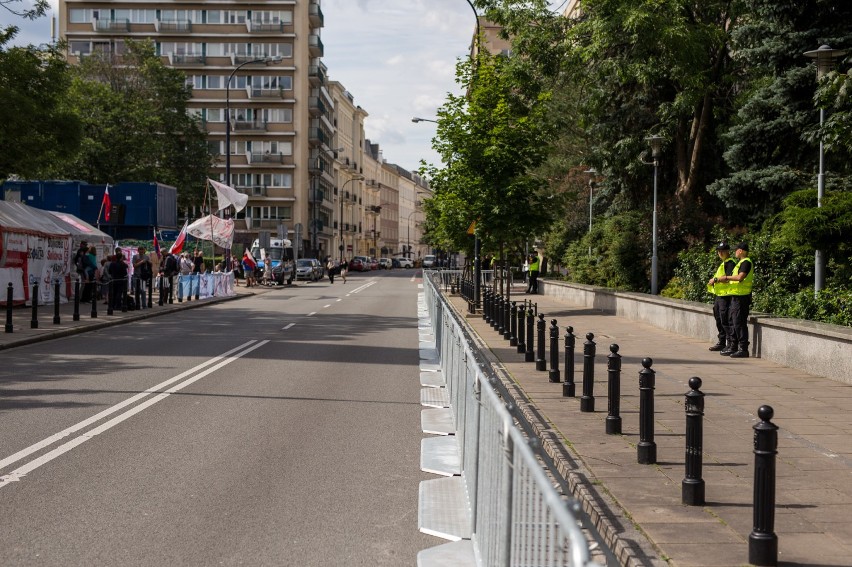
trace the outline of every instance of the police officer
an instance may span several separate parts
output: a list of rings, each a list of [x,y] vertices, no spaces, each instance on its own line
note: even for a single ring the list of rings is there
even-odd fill
[[[538,280],[540,265],[540,257],[536,254],[530,256],[529,263],[529,281],[527,293],[538,294]]]
[[[720,281],[723,276],[732,276],[736,262],[730,256],[730,247],[728,243],[723,241],[717,245],[716,250],[721,262],[713,276],[707,283],[707,290],[715,296],[713,312],[718,334],[717,343],[709,348],[710,351],[724,351],[726,346],[731,345],[734,340],[730,319],[730,307],[731,301],[730,290],[731,284]]]
[[[733,274],[729,276],[723,276],[720,281],[730,283],[730,290],[731,300],[730,315],[734,336],[734,343],[720,353],[724,355],[728,349],[730,358],[749,358],[749,342],[747,324],[752,298],[752,287],[754,275],[753,263],[748,256],[749,247],[747,243],[742,242],[737,245],[735,255],[738,261],[734,268]]]

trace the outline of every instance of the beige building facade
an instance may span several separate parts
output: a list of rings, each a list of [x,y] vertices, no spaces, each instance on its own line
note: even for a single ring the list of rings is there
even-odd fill
[[[400,209],[400,178],[410,187],[410,173],[381,159],[381,151],[364,137],[364,123],[368,116],[342,84],[331,80],[322,58],[325,50],[320,36],[324,21],[320,0],[269,0],[208,2],[177,0],[162,3],[155,0],[59,0],[59,38],[68,42],[67,57],[71,64],[93,54],[109,54],[118,63],[129,39],[151,41],[164,64],[182,70],[193,90],[189,109],[205,126],[211,150],[220,157],[211,176],[250,196],[246,210],[237,213],[235,242],[250,244],[261,232],[282,233],[291,239],[298,257],[393,255],[401,252],[400,232],[410,232]],[[409,219],[415,199],[407,196],[405,213]]]

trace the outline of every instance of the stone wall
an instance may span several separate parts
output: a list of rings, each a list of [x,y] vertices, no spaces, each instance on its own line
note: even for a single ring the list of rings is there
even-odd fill
[[[750,318],[750,329],[753,355],[792,368],[852,385],[852,328],[793,319],[773,317],[765,314],[753,313]],[[711,305],[632,292],[619,292],[611,289],[549,280],[539,280],[540,293],[573,305],[593,309],[649,324],[691,338],[708,340],[708,345],[716,339],[716,329]]]

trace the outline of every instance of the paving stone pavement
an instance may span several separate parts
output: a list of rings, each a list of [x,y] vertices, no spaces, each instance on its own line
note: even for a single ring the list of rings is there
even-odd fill
[[[778,434],[775,529],[781,565],[852,566],[852,524],[848,521],[852,505],[852,387],[756,358],[731,360],[707,349],[711,344],[680,336],[642,323],[572,305],[544,296],[519,294],[512,299],[534,301],[548,322],[556,318],[560,331],[560,378],[565,379],[564,337],[566,325],[572,325],[577,339],[574,359],[576,398],[563,397],[563,385],[548,382],[548,372],[538,371],[478,315],[467,314],[467,304],[456,295],[450,301],[490,349],[492,364],[503,368],[551,428],[548,432],[562,447],[553,451],[565,472],[581,471],[576,492],[592,491],[591,515],[601,515],[606,538],[617,549],[617,556],[624,565],[732,566],[749,564],[748,537],[753,528],[754,424],[758,423],[757,410],[763,404],[772,406]],[[706,485],[706,505],[688,507],[681,502],[681,482],[685,475],[685,393],[689,391],[688,379],[700,376],[705,397],[703,452],[703,475]],[[638,465],[639,419],[639,371],[643,357],[652,357],[656,380],[654,421],[657,464]],[[607,435],[607,357],[610,344],[618,344],[622,358],[621,397],[622,435]],[[586,333],[593,332],[597,353],[594,366],[595,412],[581,413],[583,346]]]

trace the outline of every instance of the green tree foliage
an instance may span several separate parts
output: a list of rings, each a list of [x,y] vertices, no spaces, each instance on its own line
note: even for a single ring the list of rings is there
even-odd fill
[[[524,238],[542,231],[552,219],[543,181],[530,173],[545,159],[550,130],[546,118],[549,93],[545,91],[529,93],[515,88],[508,59],[482,52],[474,61],[463,61],[458,64],[458,81],[469,87],[466,96],[450,95],[438,113],[438,129],[433,144],[445,164],[443,168],[432,167],[426,168],[435,194],[428,208],[427,237],[434,246],[441,240],[462,243],[470,222],[476,221],[478,234],[493,251],[507,242],[518,248]]]
[[[79,119],[64,103],[71,85],[71,76],[67,65],[61,55],[53,48],[42,50],[32,47],[5,47],[15,35],[14,30],[0,38],[0,126],[0,179],[4,179],[13,174],[23,178],[37,178],[57,161],[66,159],[76,151],[80,143],[82,131]]]
[[[817,158],[817,140],[814,136],[818,115],[814,101],[816,86],[816,72],[814,64],[802,54],[828,42],[839,47],[852,45],[852,4],[846,0],[741,0],[742,17],[732,33],[737,58],[747,69],[747,81],[741,85],[737,117],[728,127],[723,139],[727,146],[725,159],[731,171],[711,184],[709,190],[725,202],[732,214],[728,219],[733,222],[758,224],[779,211],[784,197],[795,190],[815,185]],[[848,160],[831,160],[835,173],[846,176],[851,172]],[[838,127],[842,122],[833,121]]]
[[[179,204],[182,208],[201,203],[207,176],[213,163],[206,141],[206,134],[197,120],[187,114],[187,104],[192,94],[182,72],[165,66],[155,54],[151,43],[127,41],[127,52],[119,59],[109,54],[86,57],[79,68],[71,93],[71,103],[84,123],[85,137],[80,151],[73,161],[62,166],[57,172],[58,176],[88,180],[94,183],[114,183],[120,181],[156,181],[177,187]]]

